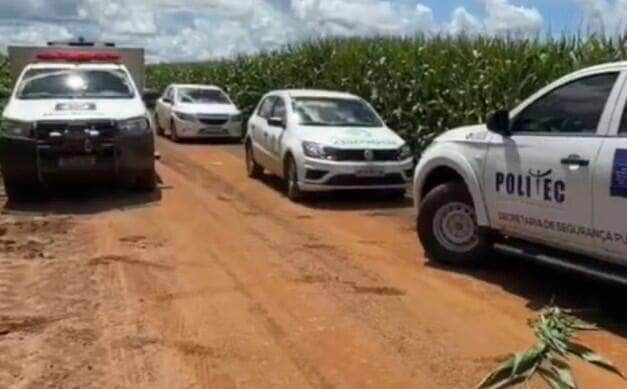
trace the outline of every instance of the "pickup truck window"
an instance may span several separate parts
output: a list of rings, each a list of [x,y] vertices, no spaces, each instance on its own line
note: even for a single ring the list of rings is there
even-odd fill
[[[19,99],[48,99],[71,98],[90,98],[95,99],[130,98],[134,97],[133,88],[125,72],[117,70],[96,70],[35,69],[26,72],[21,81],[17,95]]]
[[[556,88],[532,103],[515,117],[512,127],[512,133],[538,133],[552,134],[556,133],[573,134],[596,134],[598,124],[611,91],[618,76],[617,72],[594,75],[582,78]]]

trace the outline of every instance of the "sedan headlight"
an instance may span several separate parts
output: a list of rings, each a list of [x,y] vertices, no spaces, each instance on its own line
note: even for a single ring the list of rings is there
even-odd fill
[[[405,160],[413,157],[413,153],[409,145],[404,145],[399,149],[398,158],[399,160],[403,161]]]
[[[32,135],[33,123],[9,119],[3,119],[0,123],[0,131],[5,134],[9,136],[24,137],[31,137]]]
[[[243,115],[241,114],[234,114],[233,116],[232,114],[230,118],[231,122],[242,122],[243,120]]]
[[[314,142],[310,142],[306,141],[302,143],[304,155],[311,158],[321,159],[334,160],[336,159],[336,153],[334,148],[324,146],[321,144]]]
[[[196,116],[192,114],[189,114],[181,112],[174,112],[174,113],[178,119],[179,119],[182,121],[192,122],[196,122]]]
[[[138,117],[122,121],[120,121],[118,125],[120,130],[126,132],[136,133],[140,133],[148,131],[150,127],[149,121],[144,117]]]

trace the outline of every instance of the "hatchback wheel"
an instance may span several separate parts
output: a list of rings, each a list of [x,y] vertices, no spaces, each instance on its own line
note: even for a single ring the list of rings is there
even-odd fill
[[[297,167],[295,161],[292,156],[288,158],[287,165],[287,172],[286,176],[287,180],[287,197],[292,201],[296,202],[302,199],[303,193],[300,188],[298,182],[298,172]]]
[[[264,168],[255,161],[252,146],[250,142],[247,142],[245,147],[246,165],[247,173],[248,177],[256,179],[260,177],[263,173]]]

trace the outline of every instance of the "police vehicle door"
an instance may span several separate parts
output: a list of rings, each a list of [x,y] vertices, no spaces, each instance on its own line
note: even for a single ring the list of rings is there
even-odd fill
[[[486,202],[492,225],[510,235],[567,249],[589,252],[593,250],[593,239],[588,232],[592,226],[592,175],[602,143],[610,122],[613,107],[620,90],[616,85],[619,78],[618,71],[588,75],[560,84],[512,113],[511,136],[493,135],[489,148],[484,177]]]
[[[627,265],[627,220],[625,211],[627,210],[627,102],[627,88],[623,87],[621,101],[615,112],[612,128],[613,129],[603,143],[599,156],[598,163],[594,170],[593,187],[593,204],[595,242],[599,257],[611,259]]]

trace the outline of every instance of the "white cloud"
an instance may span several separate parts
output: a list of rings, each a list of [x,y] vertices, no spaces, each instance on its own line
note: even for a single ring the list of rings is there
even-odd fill
[[[312,38],[330,36],[412,36],[416,34],[476,34],[480,33],[521,37],[535,36],[542,28],[542,17],[536,9],[514,5],[511,0],[484,0],[485,17],[474,16],[461,6],[453,12],[449,21],[437,22],[431,9],[418,0],[142,0],[19,0],[0,0],[0,48],[10,43],[40,44],[50,40],[68,39],[73,36],[84,35],[88,38],[146,47],[149,61],[190,61],[277,48],[285,44]]]
[[[590,33],[612,36],[623,35],[627,30],[627,0],[616,0],[612,1],[602,0],[574,0],[581,6],[583,13],[583,27],[585,32]]]
[[[485,4],[487,16],[484,22],[487,30],[493,34],[502,36],[507,35],[515,37],[527,37],[539,34],[543,26],[543,18],[538,9],[512,5],[508,0],[485,0]]]

